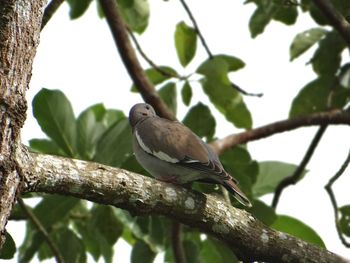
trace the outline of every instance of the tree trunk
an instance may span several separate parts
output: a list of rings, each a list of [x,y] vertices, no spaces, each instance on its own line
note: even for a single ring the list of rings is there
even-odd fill
[[[41,23],[43,6],[45,1],[39,0],[28,1],[24,0],[0,0],[0,250],[5,240],[5,227],[20,186],[22,172],[16,160],[16,152],[20,144],[20,130],[25,120],[27,107],[25,95],[30,80],[33,60],[39,40],[40,28]]]

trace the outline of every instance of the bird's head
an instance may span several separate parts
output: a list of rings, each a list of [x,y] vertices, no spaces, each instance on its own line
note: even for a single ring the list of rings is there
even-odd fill
[[[156,114],[152,106],[148,104],[144,103],[137,103],[139,104],[135,104],[131,109],[129,113],[129,121],[132,128],[140,121],[150,117],[155,117],[156,115]]]

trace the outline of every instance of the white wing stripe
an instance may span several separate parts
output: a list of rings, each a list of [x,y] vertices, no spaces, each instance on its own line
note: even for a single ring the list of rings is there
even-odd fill
[[[135,132],[136,138],[140,146],[144,151],[148,153],[153,154],[153,153],[144,143],[140,137],[138,133],[137,128]]]
[[[159,159],[164,161],[172,163],[176,163],[180,161],[179,160],[175,158],[170,157],[169,155],[165,153],[160,151],[158,152],[153,151],[148,147],[145,145],[138,133],[136,129],[135,134],[136,138],[141,148],[146,152],[153,155]]]
[[[160,152],[153,152],[153,155],[162,160],[168,162],[172,163],[176,163],[180,161],[175,158],[170,157],[170,156],[163,152],[159,151]]]

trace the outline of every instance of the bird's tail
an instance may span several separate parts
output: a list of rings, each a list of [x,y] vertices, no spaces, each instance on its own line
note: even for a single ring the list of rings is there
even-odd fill
[[[239,202],[245,206],[250,207],[252,206],[250,201],[249,200],[245,195],[239,188],[235,182],[230,177],[230,179],[223,181],[222,184]]]

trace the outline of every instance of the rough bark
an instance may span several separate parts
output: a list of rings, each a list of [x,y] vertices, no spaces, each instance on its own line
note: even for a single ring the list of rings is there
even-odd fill
[[[9,0],[0,0],[0,249],[5,241],[5,227],[21,181],[21,171],[14,156],[17,148],[20,142],[20,129],[23,125],[26,115],[26,107],[25,93],[28,86],[31,74],[32,64],[39,38],[43,1]]]
[[[162,182],[124,170],[89,162],[33,153],[29,153],[24,149],[20,157],[25,172],[24,176],[25,180],[24,191],[33,192],[57,193],[85,199],[98,203],[110,205],[128,210],[135,214],[156,214],[166,216],[215,236],[228,244],[238,256],[246,262],[256,261],[279,262],[335,262],[339,263],[348,261],[328,251],[307,243],[289,235],[268,228],[247,212],[228,205],[225,201],[216,197],[196,192],[180,187]]]

